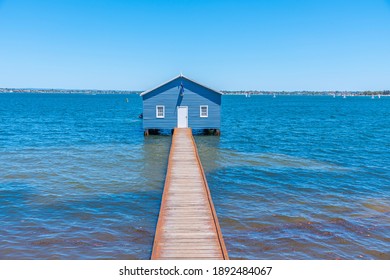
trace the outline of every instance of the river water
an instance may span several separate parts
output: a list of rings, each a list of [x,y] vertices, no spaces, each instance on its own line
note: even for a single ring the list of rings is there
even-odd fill
[[[390,259],[390,98],[309,96],[251,96],[223,96],[221,136],[195,136],[228,251],[231,259]],[[142,110],[142,99],[136,95],[20,94],[0,94],[0,259],[146,259],[150,257],[163,187],[171,136],[143,136],[142,121],[138,117]]]

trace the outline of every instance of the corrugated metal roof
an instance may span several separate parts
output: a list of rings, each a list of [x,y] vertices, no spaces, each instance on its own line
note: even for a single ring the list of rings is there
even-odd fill
[[[156,87],[149,90],[145,91],[140,94],[140,96],[143,96],[171,82],[179,78],[183,78],[196,84],[200,86],[208,89],[219,94],[223,95],[223,93],[217,90],[215,90],[209,87],[199,83],[198,82],[188,78],[181,74],[172,79],[161,84]]]

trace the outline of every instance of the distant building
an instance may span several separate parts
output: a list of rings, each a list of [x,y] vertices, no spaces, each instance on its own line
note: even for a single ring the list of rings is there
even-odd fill
[[[187,127],[198,130],[203,130],[206,132],[212,132],[218,136],[220,133],[221,92],[210,88],[201,84],[182,75],[180,75],[150,90],[145,91],[140,95],[143,99],[143,126],[145,135],[162,130]]]

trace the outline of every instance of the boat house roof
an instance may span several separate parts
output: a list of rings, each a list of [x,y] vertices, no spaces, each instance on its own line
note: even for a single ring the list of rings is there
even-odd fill
[[[142,96],[146,95],[151,92],[152,92],[157,89],[177,79],[182,78],[187,80],[200,86],[212,91],[221,95],[223,95],[223,93],[217,90],[215,90],[209,87],[199,83],[198,82],[188,78],[181,74],[172,79],[161,84],[156,87],[146,91],[143,92],[139,95]]]

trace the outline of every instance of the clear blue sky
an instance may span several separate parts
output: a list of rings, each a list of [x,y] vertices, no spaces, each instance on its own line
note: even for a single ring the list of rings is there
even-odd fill
[[[187,76],[217,89],[302,90],[378,90],[390,89],[390,0],[255,0],[251,1],[209,0],[151,1],[111,0],[0,0],[0,87],[119,89],[141,90],[150,88],[183,72]]]

